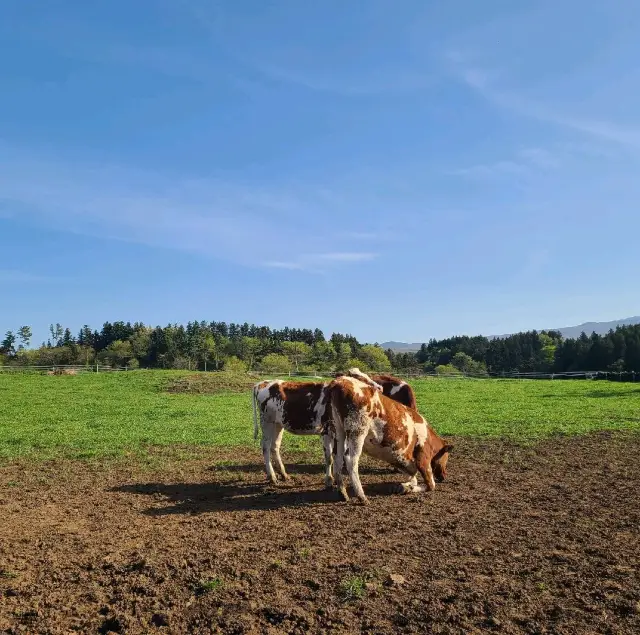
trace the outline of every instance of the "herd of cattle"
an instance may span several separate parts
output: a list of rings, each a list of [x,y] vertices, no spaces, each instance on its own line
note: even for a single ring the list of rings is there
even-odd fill
[[[322,435],[325,463],[325,484],[327,488],[337,487],[344,499],[349,500],[343,478],[343,468],[345,464],[355,494],[360,501],[367,502],[359,476],[359,462],[362,452],[387,463],[410,476],[410,480],[400,485],[404,492],[423,491],[417,483],[418,472],[425,481],[427,490],[435,490],[435,480],[441,481],[445,478],[448,456],[453,446],[438,436],[423,416],[418,412],[414,393],[410,385],[400,379],[387,375],[367,375],[355,367],[327,382],[307,382],[283,380],[261,381],[253,387],[253,401],[254,437],[258,438],[258,411],[262,436],[262,445],[266,474],[271,483],[277,483],[271,458],[273,454],[278,472],[285,481],[288,477],[279,451],[284,430],[297,435]]]

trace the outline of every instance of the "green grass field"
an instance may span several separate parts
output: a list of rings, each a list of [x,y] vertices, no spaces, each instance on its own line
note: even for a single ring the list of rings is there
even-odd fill
[[[224,378],[213,379],[221,393],[204,395],[200,388],[189,393],[166,392],[168,382],[184,379],[188,373],[156,371],[134,371],[125,373],[83,374],[76,376],[53,376],[13,374],[0,374],[0,458],[28,457],[37,459],[59,457],[85,458],[120,455],[126,452],[143,453],[148,446],[216,446],[237,447],[254,445],[251,402],[246,380],[229,382],[232,391],[224,391]],[[505,436],[526,441],[554,434],[576,434],[599,430],[640,430],[640,385],[589,381],[541,381],[425,379],[414,382],[420,410],[441,435]],[[318,440],[285,435],[285,450],[320,450]]]

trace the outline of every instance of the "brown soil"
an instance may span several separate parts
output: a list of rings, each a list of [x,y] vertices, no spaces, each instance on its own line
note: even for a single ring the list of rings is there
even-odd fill
[[[640,476],[638,468],[640,436],[604,434],[550,441],[528,449],[504,443],[458,440],[449,464],[449,478],[431,494],[393,495],[389,486],[403,477],[366,461],[361,475],[372,504],[344,503],[322,489],[322,470],[317,463],[290,463],[293,482],[276,490],[265,485],[258,450],[247,450],[244,457],[204,451],[186,462],[161,455],[162,468],[128,463],[94,464],[67,462],[0,466],[0,633],[363,633],[640,633]],[[232,464],[211,466],[224,458]]]

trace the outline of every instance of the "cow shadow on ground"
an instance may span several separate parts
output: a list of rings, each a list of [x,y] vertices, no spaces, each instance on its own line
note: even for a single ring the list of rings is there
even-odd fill
[[[234,464],[228,464],[223,462],[209,466],[208,471],[222,473],[248,473],[252,474],[264,472],[264,465],[260,463]],[[285,463],[285,468],[288,473],[293,476],[297,474],[312,475],[324,475],[325,468],[323,463]],[[361,465],[361,474],[376,474],[380,475],[392,472],[391,468],[384,466],[377,466]]]
[[[136,483],[113,487],[108,491],[152,497],[157,499],[157,504],[144,510],[143,514],[151,516],[163,516],[179,514],[190,515],[217,512],[261,511],[339,503],[344,501],[336,489],[325,489],[321,487],[313,489],[301,489],[294,483],[283,483],[275,487],[264,483],[252,483],[248,484],[236,483]],[[398,495],[398,482],[363,484],[366,496],[381,496]]]

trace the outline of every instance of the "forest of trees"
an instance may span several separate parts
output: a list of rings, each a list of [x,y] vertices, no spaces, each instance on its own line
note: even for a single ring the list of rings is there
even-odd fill
[[[578,339],[564,339],[558,331],[532,331],[494,339],[464,336],[428,341],[416,352],[394,353],[375,344],[362,344],[353,336],[334,333],[327,340],[321,330],[286,328],[278,330],[256,325],[219,322],[191,322],[187,324],[150,327],[140,323],[106,322],[100,331],[85,326],[76,334],[59,324],[50,325],[50,339],[36,348],[31,347],[32,332],[30,326],[23,326],[16,331],[8,331],[0,344],[0,365],[91,365],[97,363],[114,367],[228,370],[256,370],[273,373],[342,370],[355,365],[364,370],[412,372],[461,373],[476,375],[535,372],[556,373],[572,371],[640,372],[640,325],[618,327],[605,335],[583,333]]]

